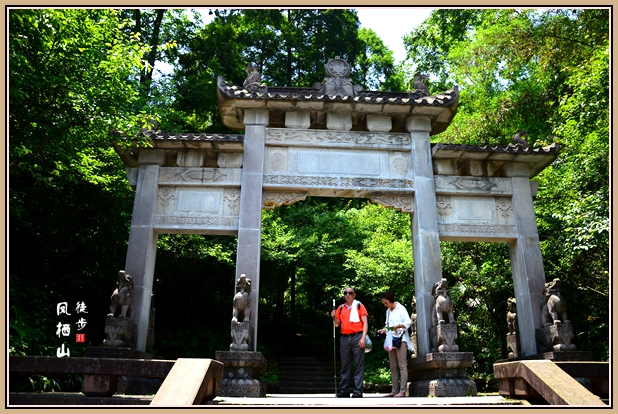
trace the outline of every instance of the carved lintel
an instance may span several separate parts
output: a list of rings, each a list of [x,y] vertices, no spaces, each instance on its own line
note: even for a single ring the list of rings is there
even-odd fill
[[[380,193],[373,193],[369,196],[371,201],[377,203],[386,207],[390,207],[400,211],[404,213],[414,213],[413,204],[413,194],[400,194],[384,193]]]
[[[267,209],[271,210],[275,208],[284,205],[289,205],[299,201],[302,201],[306,199],[307,193],[305,192],[284,192],[264,191],[262,198],[263,202],[262,209]]]

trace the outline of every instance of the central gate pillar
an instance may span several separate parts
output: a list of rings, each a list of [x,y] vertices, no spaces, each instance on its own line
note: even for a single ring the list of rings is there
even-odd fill
[[[507,164],[507,173],[511,178],[513,193],[512,201],[517,225],[517,238],[509,243],[509,247],[515,296],[517,303],[518,338],[521,345],[521,357],[537,355],[535,329],[542,327],[540,312],[544,297],[545,277],[537,226],[534,212],[533,197],[530,186],[528,165],[522,163]]]
[[[431,120],[427,117],[418,117],[412,116],[407,118],[407,128],[411,135],[411,149],[412,163],[414,167],[414,186],[415,190],[414,199],[414,212],[411,217],[411,225],[413,248],[415,293],[417,308],[417,333],[418,345],[417,355],[423,356],[429,353],[430,349],[429,330],[432,325],[431,317],[433,300],[432,291],[433,285],[440,280],[442,276],[438,220],[429,134],[431,130]]]
[[[252,282],[251,297],[251,325],[253,329],[253,336],[250,347],[252,351],[257,351],[257,341],[260,263],[261,235],[262,188],[263,180],[264,151],[266,128],[269,122],[269,110],[259,109],[261,110],[246,110],[244,117],[245,130],[244,153],[240,199],[238,236],[236,268],[236,280],[244,273]]]

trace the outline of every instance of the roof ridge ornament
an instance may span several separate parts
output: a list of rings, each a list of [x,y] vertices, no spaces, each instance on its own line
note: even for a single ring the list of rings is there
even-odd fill
[[[429,78],[426,74],[416,73],[413,83],[414,89],[413,95],[416,95],[421,97],[426,96],[430,96],[429,90],[426,83]]]
[[[245,72],[247,73],[247,77],[243,83],[243,88],[249,91],[256,92],[260,92],[265,91],[266,85],[260,82],[261,78],[261,74],[259,71],[257,66],[250,65],[245,68]]]
[[[362,89],[362,85],[353,85],[349,77],[351,72],[351,68],[348,62],[338,56],[333,59],[330,59],[325,66],[324,71],[327,76],[324,80],[321,87],[320,92],[326,95],[331,96],[341,95],[346,96],[356,96]]]

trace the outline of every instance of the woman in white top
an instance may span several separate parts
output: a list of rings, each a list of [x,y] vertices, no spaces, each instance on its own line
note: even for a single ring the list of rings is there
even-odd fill
[[[408,377],[407,366],[407,350],[412,349],[408,329],[411,325],[412,321],[405,307],[395,300],[394,294],[389,291],[381,294],[381,301],[387,309],[386,314],[385,327],[377,332],[386,334],[387,330],[392,330],[393,338],[401,337],[401,346],[398,348],[393,348],[389,353],[389,359],[392,378],[392,392],[384,396],[387,397],[405,397]]]

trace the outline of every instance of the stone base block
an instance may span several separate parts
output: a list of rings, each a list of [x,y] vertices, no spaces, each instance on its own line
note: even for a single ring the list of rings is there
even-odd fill
[[[473,353],[469,352],[435,352],[407,360],[408,362],[408,373],[410,381],[409,386],[409,396],[416,397],[477,396],[477,388],[475,382],[466,378],[466,368],[472,365],[474,361]]]
[[[266,397],[266,387],[265,383],[256,379],[231,379],[225,378],[219,381],[219,395],[230,397]]]
[[[86,348],[85,356],[95,358],[111,358],[134,359],[164,359],[153,354],[152,354],[125,347],[94,347],[90,346]]]
[[[411,397],[450,397],[473,396],[477,396],[477,390],[476,383],[472,380],[465,378],[450,378],[446,379],[440,379],[413,381],[410,382],[408,388],[408,395]]]
[[[116,394],[133,395],[147,395],[156,394],[163,382],[163,380],[159,378],[131,377],[129,376],[119,376]]]
[[[560,352],[545,352],[539,354],[539,359],[546,359],[556,361],[592,361],[592,352],[586,351],[562,351]]]
[[[216,351],[215,359],[224,364],[224,373],[223,378],[219,382],[219,395],[233,397],[262,397],[266,395],[266,384],[258,380],[260,373],[265,370],[267,363],[265,359],[261,353],[249,351],[245,352],[237,351]]]
[[[162,384],[163,380],[159,378],[135,377],[127,376],[118,376],[116,394],[133,395],[145,395],[156,394]],[[86,351],[85,356],[95,358],[111,358],[134,359],[163,359],[152,354],[125,347],[104,347],[86,347]]]
[[[558,352],[565,351],[576,351],[576,346],[571,342],[574,336],[573,328],[570,323],[564,324],[555,324],[536,329],[535,332],[539,349],[539,353],[549,352],[554,351]]]

